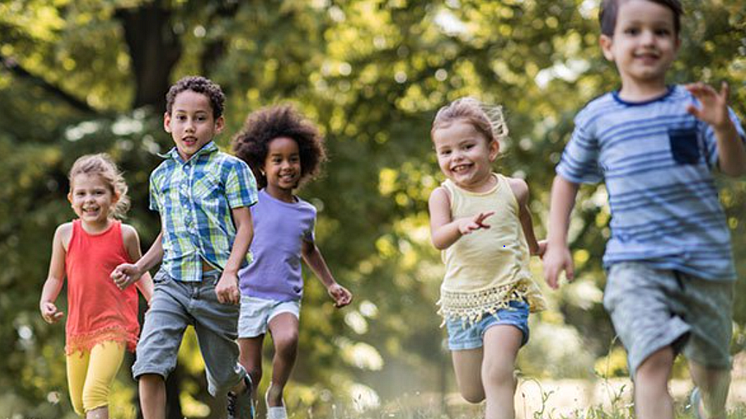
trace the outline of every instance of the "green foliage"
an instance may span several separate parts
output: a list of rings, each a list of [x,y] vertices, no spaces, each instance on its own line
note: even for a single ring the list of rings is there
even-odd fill
[[[38,314],[38,299],[49,259],[52,234],[58,224],[73,217],[66,201],[66,172],[78,155],[108,150],[125,171],[134,204],[127,221],[136,227],[146,248],[157,234],[159,221],[147,209],[147,176],[160,160],[156,154],[172,146],[161,125],[163,82],[199,72],[221,83],[228,96],[225,134],[216,140],[225,150],[249,111],[278,102],[291,101],[319,125],[326,136],[331,159],[322,176],[299,193],[319,207],[318,242],[337,279],[355,293],[354,306],[336,312],[319,282],[308,277],[302,315],[299,360],[286,398],[291,409],[309,408],[318,414],[332,414],[332,405],[360,400],[369,386],[385,401],[407,392],[453,390],[449,362],[435,309],[443,269],[438,253],[430,246],[427,210],[428,194],[441,180],[428,134],[435,110],[465,94],[505,106],[512,136],[503,146],[498,171],[526,178],[532,190],[532,208],[538,236],[544,236],[553,168],[573,127],[572,117],[587,101],[619,84],[614,67],[602,59],[597,43],[596,2],[576,0],[438,1],[414,0],[286,1],[282,2],[94,0],[76,1],[11,0],[0,3],[0,188],[0,312],[0,338],[6,345],[0,368],[1,403],[38,418],[69,415],[63,362],[64,327],[46,325]],[[532,376],[592,377],[595,358],[607,354],[614,334],[598,298],[605,277],[600,265],[610,217],[602,186],[581,188],[571,231],[578,281],[556,293],[547,291],[553,309],[537,318],[535,341],[544,343],[526,348],[521,368]],[[687,1],[682,49],[671,75],[671,82],[727,80],[731,85],[731,104],[739,115],[746,116],[746,9],[742,0]],[[183,409],[190,416],[216,415],[220,405],[206,395],[203,367],[195,345],[188,337],[180,355]],[[742,181],[721,179],[722,199],[731,228],[739,274],[746,274],[746,187]],[[588,356],[544,357],[558,338],[584,349]],[[745,285],[740,281],[737,290],[736,321],[746,322],[746,306],[739,304]],[[132,33],[153,37],[141,45],[131,41]],[[161,20],[151,24],[131,18],[140,14]],[[125,370],[118,385],[133,388]],[[56,390],[62,402],[49,402]],[[623,417],[589,413],[586,417]]]

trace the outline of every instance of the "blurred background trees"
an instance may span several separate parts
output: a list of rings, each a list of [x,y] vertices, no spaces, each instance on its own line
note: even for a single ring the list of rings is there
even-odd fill
[[[293,103],[324,130],[331,159],[320,178],[299,192],[319,208],[318,241],[337,279],[356,294],[352,307],[336,312],[318,281],[309,277],[303,306],[299,360],[286,400],[293,411],[326,414],[339,405],[362,410],[407,395],[453,391],[451,368],[435,309],[442,272],[439,254],[430,246],[426,199],[441,180],[429,138],[430,124],[437,108],[466,94],[504,107],[511,131],[497,166],[502,173],[526,178],[530,186],[536,231],[544,237],[553,168],[572,129],[573,114],[592,98],[619,85],[615,69],[599,54],[596,0],[444,0],[287,0],[283,1],[89,0],[6,0],[0,3],[0,298],[2,357],[0,361],[0,416],[73,417],[67,396],[63,352],[65,327],[45,325],[38,313],[38,296],[47,271],[54,227],[74,216],[65,198],[68,187],[66,172],[76,158],[85,153],[108,151],[125,171],[134,204],[127,220],[139,230],[146,249],[157,233],[158,217],[147,210],[147,177],[173,143],[161,127],[165,93],[170,83],[187,74],[202,74],[220,83],[227,95],[226,131],[217,141],[225,149],[251,110],[282,102]],[[615,356],[613,371],[594,371],[594,365],[611,351],[618,354],[611,327],[600,303],[605,278],[600,265],[610,217],[603,186],[582,188],[570,233],[579,279],[549,296],[552,309],[534,318],[531,344],[522,352],[520,364],[526,376],[593,378],[595,373],[625,375],[623,357]],[[742,0],[685,0],[683,45],[671,75],[672,84],[700,80],[718,85],[722,79],[731,83],[731,104],[740,116],[746,116],[746,3]],[[207,396],[202,362],[192,334],[186,335],[178,369],[170,381],[170,417],[221,417],[221,402]],[[729,217],[739,274],[746,275],[746,182],[722,178],[722,201]],[[112,409],[116,417],[135,417],[135,389],[127,366],[121,372]],[[738,284],[736,318],[740,330],[746,320],[743,280]],[[736,353],[743,340],[739,332],[733,348]],[[538,259],[532,268],[542,283]]]

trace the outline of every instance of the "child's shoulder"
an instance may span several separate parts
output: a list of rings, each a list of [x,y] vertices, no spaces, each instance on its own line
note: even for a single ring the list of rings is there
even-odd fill
[[[529,189],[527,182],[523,178],[518,178],[503,176],[506,180],[511,189],[512,192],[519,203],[524,203],[528,197]]]
[[[55,230],[54,241],[58,242],[58,243],[62,244],[63,248],[67,251],[68,245],[71,239],[73,230],[73,222],[71,221],[59,225]]]

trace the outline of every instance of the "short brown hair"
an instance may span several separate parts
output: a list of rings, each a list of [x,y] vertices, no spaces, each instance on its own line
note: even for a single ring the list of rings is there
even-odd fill
[[[602,34],[612,38],[615,29],[618,13],[620,6],[623,2],[629,0],[603,0],[601,6],[599,13],[599,20]],[[674,13],[674,26],[677,37],[680,32],[681,24],[681,17],[684,13],[680,0],[646,0],[669,8]]]
[[[205,77],[199,76],[185,76],[171,86],[166,96],[166,111],[170,116],[176,96],[180,93],[188,90],[198,93],[203,94],[209,98],[213,113],[214,120],[223,115],[225,97],[220,86]]]

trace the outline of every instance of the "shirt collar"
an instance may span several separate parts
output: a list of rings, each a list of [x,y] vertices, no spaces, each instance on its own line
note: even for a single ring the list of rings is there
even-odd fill
[[[210,141],[210,142],[206,144],[193,155],[190,159],[190,161],[204,154],[209,154],[215,152],[219,150],[217,146],[214,141]],[[180,155],[179,155],[177,147],[173,146],[172,149],[165,153],[158,153],[158,156],[165,159],[169,159],[169,158],[181,163],[187,163],[182,160]]]

